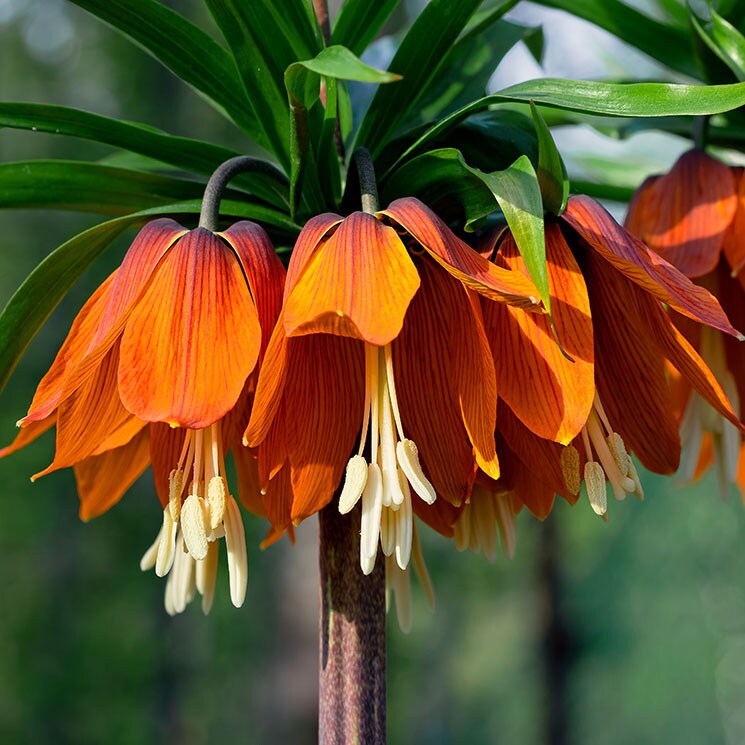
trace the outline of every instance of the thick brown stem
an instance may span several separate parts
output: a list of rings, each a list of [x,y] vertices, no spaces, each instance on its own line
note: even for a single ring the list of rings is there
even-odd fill
[[[385,577],[384,562],[379,560],[370,576],[364,576],[360,568],[360,506],[347,515],[340,515],[334,502],[319,513],[320,580],[321,586],[319,705],[319,745],[386,745],[386,698]]]

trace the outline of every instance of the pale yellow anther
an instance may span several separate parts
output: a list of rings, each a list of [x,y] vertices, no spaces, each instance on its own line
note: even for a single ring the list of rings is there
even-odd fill
[[[423,473],[419,460],[417,445],[411,439],[405,439],[398,442],[396,449],[398,462],[412,487],[419,497],[428,504],[433,504],[436,498],[436,493],[432,485]]]
[[[368,476],[368,465],[364,458],[360,455],[356,455],[351,458],[347,464],[344,485],[339,500],[338,509],[341,514],[346,514],[352,510],[359,500],[365,488]]]
[[[205,615],[209,613],[213,604],[218,563],[219,550],[217,542],[211,542],[209,546],[207,556],[203,561],[197,562],[196,571],[196,585],[197,589],[202,596],[202,610]]]
[[[235,607],[241,607],[245,600],[248,578],[248,566],[244,527],[238,505],[232,496],[228,494],[224,521],[226,546],[227,550],[231,601]]]
[[[225,482],[223,478],[219,476],[213,476],[209,482],[207,492],[207,503],[209,515],[209,524],[211,531],[215,531],[221,524],[224,518],[226,507],[226,497],[227,491]]]
[[[179,469],[173,469],[169,475],[169,507],[171,516],[174,522],[178,522],[180,516],[181,506],[181,496],[183,489],[184,472]]]
[[[584,478],[590,503],[594,512],[605,519],[607,519],[607,503],[606,480],[605,473],[602,466],[598,463],[594,461],[589,461],[585,463],[584,472]]]
[[[642,485],[636,468],[632,460],[629,458],[629,477],[634,481],[635,487],[634,493],[640,501],[644,499],[644,494]]]
[[[453,527],[454,531],[454,538],[456,550],[460,552],[464,551],[468,547],[470,532],[470,520],[471,504],[466,504]]]
[[[195,494],[189,494],[182,507],[180,520],[183,537],[189,552],[194,559],[201,561],[206,557],[208,549],[207,524],[203,500]]]
[[[148,571],[154,568],[156,563],[161,537],[162,529],[157,535],[155,540],[142,557],[140,563],[140,569],[143,571]]]
[[[372,566],[368,563],[363,566],[363,571],[368,568],[372,571],[380,533],[381,514],[383,509],[382,502],[382,475],[380,467],[374,463],[369,465],[366,485],[362,497],[361,534],[361,541],[360,545],[361,559],[373,559]]]
[[[560,456],[560,462],[564,484],[569,492],[574,495],[578,494],[581,488],[580,465],[580,460],[578,450],[571,444],[562,449]]]
[[[383,508],[381,515],[380,532],[380,542],[383,553],[387,556],[391,556],[396,548],[396,514],[391,509]]]
[[[163,510],[163,524],[160,532],[160,536],[155,566],[155,572],[157,576],[162,577],[168,573],[173,565],[175,554],[175,543],[178,524],[172,519],[168,506]]]
[[[610,451],[619,470],[623,476],[629,476],[631,461],[622,438],[617,432],[612,432],[607,438],[607,443]]]

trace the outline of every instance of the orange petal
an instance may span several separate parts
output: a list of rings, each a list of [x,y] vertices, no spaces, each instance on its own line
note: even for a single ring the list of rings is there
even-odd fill
[[[218,234],[230,244],[236,253],[246,276],[256,309],[261,330],[261,346],[259,359],[262,359],[280,311],[286,272],[264,230],[253,222],[241,221],[231,226],[227,231]]]
[[[496,266],[454,235],[439,217],[416,198],[403,198],[395,201],[379,214],[388,216],[407,232],[446,270],[465,285],[494,300],[507,303],[530,310],[541,311],[538,292],[533,282],[521,274]]]
[[[665,360],[649,327],[651,320],[645,316],[665,314],[659,304],[647,302],[650,298],[632,282],[594,253],[588,253],[582,268],[589,292],[595,335],[595,363],[597,390],[612,425],[622,437],[628,449],[634,452],[646,468],[658,473],[671,473],[677,470],[680,457],[680,445],[675,417],[670,405],[670,395],[665,373]]]
[[[406,310],[420,283],[416,269],[403,244],[394,230],[384,225],[372,215],[356,212],[346,218],[321,249],[317,251],[285,301],[284,312],[285,329],[288,336],[324,333],[355,338],[380,346],[390,343],[400,332]]]
[[[264,358],[260,369],[249,422],[243,437],[244,443],[255,448],[266,439],[280,406],[287,373],[289,341],[284,330],[283,311],[280,315],[270,338]]]
[[[304,226],[297,239],[289,261],[284,297],[287,298],[294,287],[316,249],[324,242],[335,226],[342,222],[344,218],[334,213],[324,213],[310,219]]]
[[[740,455],[738,462],[737,483],[741,493],[741,497],[745,502],[745,446],[741,446]]]
[[[80,519],[87,521],[102,514],[116,504],[148,466],[150,458],[148,429],[144,429],[125,446],[111,450],[101,455],[90,457],[75,465],[74,469],[80,501]]]
[[[63,390],[66,378],[70,371],[75,368],[84,357],[91,347],[92,341],[102,322],[104,312],[109,300],[116,272],[114,272],[100,285],[78,313],[67,336],[48,371],[39,383],[27,415],[21,422],[25,423],[43,420],[56,409],[63,399]]]
[[[87,320],[85,328],[92,330],[82,354],[68,363],[61,384],[60,401],[68,397],[92,376],[111,347],[120,336],[133,305],[143,293],[157,265],[173,243],[187,231],[173,220],[164,218],[149,223],[139,233],[127,253],[121,266],[113,276],[110,287],[106,293],[106,302],[94,328]]]
[[[117,370],[119,363],[119,344],[107,352],[94,374],[67,399],[59,406],[56,437],[56,449],[53,463],[47,468],[34,476],[34,480],[53,471],[70,466],[94,454],[106,440],[131,418],[131,414],[122,406],[117,387]]]
[[[92,453],[93,456],[99,455],[109,450],[119,448],[125,445],[131,440],[144,428],[148,426],[147,423],[130,416],[127,420],[112,432]]]
[[[180,455],[182,451],[186,434],[186,430],[182,428],[173,428],[161,422],[148,425],[150,436],[150,458],[152,466],[155,488],[161,504],[165,507],[169,501],[169,479],[171,471],[177,467]]]
[[[553,441],[539,437],[526,427],[507,406],[501,401],[498,408],[498,424],[501,437],[509,451],[531,470],[539,480],[573,504],[578,497],[569,492],[565,484],[561,466],[561,454],[564,447]],[[506,466],[505,481],[510,482],[510,467]],[[503,452],[500,446],[499,453]]]
[[[0,458],[7,456],[25,447],[51,428],[55,425],[57,419],[56,415],[50,415],[38,422],[34,421],[20,429],[17,435],[11,444],[0,450]]]
[[[705,289],[692,283],[686,276],[648,248],[637,238],[620,226],[604,208],[589,197],[572,196],[562,217],[608,263],[639,286],[682,314],[700,322],[739,337],[739,333],[732,327],[716,299]]]
[[[239,262],[234,254],[209,230],[198,228],[180,240],[165,258],[143,296],[130,315],[122,338],[119,388],[123,403],[138,418],[152,422],[165,422],[195,429],[206,427],[223,417],[235,404],[257,360],[261,339],[258,317]]]
[[[745,290],[737,279],[731,278],[727,263],[722,261],[716,273],[717,295],[724,310],[735,327],[745,331]],[[733,377],[736,385],[740,402],[740,417],[745,419],[745,344],[729,336],[723,336],[727,366]],[[700,345],[693,344],[694,348],[699,349]]]
[[[454,536],[453,526],[458,519],[464,507],[465,506],[457,507],[442,499],[438,499],[430,505],[419,499],[413,499],[412,504],[414,514],[433,529],[448,539]]]
[[[284,396],[285,425],[293,493],[292,520],[295,524],[324,507],[331,499],[340,482],[358,436],[363,418],[364,390],[363,347],[359,342],[329,335],[315,335],[289,340],[291,344]]]
[[[745,279],[745,275],[741,274],[742,270],[745,265],[745,168],[731,168],[737,187],[737,208],[729,229],[724,237],[723,250],[733,276],[740,276],[741,280]]]
[[[469,496],[476,470],[473,452],[463,421],[455,387],[453,340],[461,330],[454,325],[453,307],[457,302],[452,296],[454,285],[436,279],[441,274],[424,260],[419,264],[423,285],[411,304],[401,335],[392,345],[392,357],[398,402],[405,435],[417,444],[423,470],[434,486],[439,498],[458,506]]]
[[[280,470],[267,486],[262,497],[266,515],[272,524],[273,528],[281,533],[292,528],[292,518],[293,492],[291,482],[291,468],[287,466]]]
[[[556,341],[548,317],[519,310],[484,300],[484,317],[493,352],[501,396],[524,424],[540,437],[567,444],[579,434],[590,412],[595,394],[593,329],[587,290],[582,274],[556,223],[546,222],[547,268],[556,333],[571,361],[563,354]],[[500,246],[500,258],[513,270],[529,274],[512,236],[508,236]]]
[[[718,264],[725,232],[733,219],[737,202],[734,180],[728,166],[708,156],[701,150],[692,150],[682,155],[668,174],[645,182],[630,204],[626,224],[629,230],[640,238],[651,248],[689,277],[699,277],[711,271]]]
[[[499,478],[500,469],[496,449],[494,434],[496,425],[497,387],[494,365],[478,298],[475,292],[463,286],[438,268],[434,267],[428,271],[428,281],[433,283],[432,295],[441,306],[448,304],[451,324],[453,388],[460,407],[461,416],[480,468],[494,479]],[[433,316],[437,311],[429,311]]]
[[[238,479],[238,495],[242,504],[251,512],[261,517],[266,515],[262,500],[261,489],[258,472],[258,461],[255,455],[246,447],[239,445],[231,449]]]

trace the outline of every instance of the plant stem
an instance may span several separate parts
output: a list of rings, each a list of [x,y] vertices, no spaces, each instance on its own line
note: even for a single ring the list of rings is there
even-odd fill
[[[386,704],[385,573],[384,562],[378,561],[373,572],[368,576],[363,575],[360,566],[360,506],[347,515],[339,514],[336,503],[332,502],[319,513],[319,549],[321,594],[319,696],[319,745],[386,745]]]
[[[214,232],[218,227],[220,202],[228,182],[241,173],[252,172],[262,173],[276,180],[285,188],[289,188],[289,183],[287,179],[277,168],[265,161],[247,156],[237,156],[222,163],[214,172],[210,178],[205,189],[199,221],[199,227],[205,228]]]
[[[353,153],[352,158],[357,170],[357,174],[359,181],[361,196],[361,202],[362,210],[367,213],[373,214],[379,210],[379,204],[377,186],[374,167],[371,154],[365,147],[359,147]]]

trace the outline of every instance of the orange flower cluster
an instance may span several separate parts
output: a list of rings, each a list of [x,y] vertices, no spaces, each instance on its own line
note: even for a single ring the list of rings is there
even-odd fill
[[[637,192],[629,208],[627,226],[657,252],[700,285],[716,295],[730,319],[738,329],[745,329],[745,207],[745,171],[739,167],[730,167],[697,149],[683,154],[668,174],[647,179]],[[681,418],[680,432],[684,453],[681,475],[684,480],[696,479],[714,463],[721,493],[726,497],[732,484],[737,484],[745,499],[745,450],[740,429],[705,405],[697,391],[692,390],[685,379],[677,379],[677,407]],[[734,339],[715,328],[697,327],[673,312],[673,321],[714,372],[741,418],[745,412],[745,348]]]
[[[139,234],[123,263],[84,306],[38,391],[10,453],[56,424],[57,448],[53,464],[43,472],[74,466],[84,519],[108,510],[150,463],[163,508],[163,526],[141,565],[169,578],[165,599],[169,612],[181,611],[198,590],[208,610],[214,590],[218,538],[226,537],[233,603],[240,605],[245,593],[246,550],[239,508],[228,487],[223,458],[232,449],[243,505],[270,518],[269,543],[335,500],[342,514],[361,506],[360,566],[370,574],[381,552],[403,626],[408,624],[410,564],[431,592],[418,540],[415,516],[462,547],[495,554],[497,527],[508,554],[514,549],[514,516],[524,505],[541,518],[549,513],[556,493],[575,503],[584,481],[592,509],[605,518],[607,482],[618,499],[643,493],[631,452],[650,470],[667,474],[677,469],[681,451],[672,399],[670,368],[733,429],[741,427],[729,401],[705,361],[665,309],[695,326],[738,337],[715,298],[632,236],[592,199],[573,197],[561,219],[546,219],[546,241],[552,317],[548,317],[510,233],[488,236],[477,251],[455,235],[430,209],[414,198],[399,199],[377,213],[324,214],[309,220],[297,240],[286,276],[264,233],[245,221],[222,233],[184,229],[168,219],[153,222]]]

